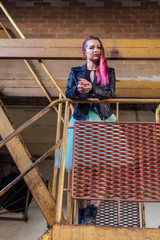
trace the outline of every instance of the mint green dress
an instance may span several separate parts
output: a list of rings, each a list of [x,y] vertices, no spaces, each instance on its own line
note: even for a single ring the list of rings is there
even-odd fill
[[[67,172],[72,169],[72,164],[73,146],[73,140],[74,132],[73,128],[72,129],[68,129],[67,146],[66,156],[66,160],[65,167]],[[92,109],[94,110],[90,110],[86,121],[92,121],[109,122],[115,122],[116,120],[116,118],[114,114],[112,114],[109,118],[105,120],[101,120],[101,119],[96,108]],[[56,158],[55,165],[55,166],[59,168],[60,166],[61,158],[62,146],[61,146]],[[69,127],[73,127],[74,125],[74,123],[79,120],[77,120],[72,117],[69,122]]]

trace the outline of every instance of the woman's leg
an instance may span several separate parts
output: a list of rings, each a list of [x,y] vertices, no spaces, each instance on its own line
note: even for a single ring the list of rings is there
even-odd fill
[[[96,223],[96,219],[98,208],[100,205],[101,201],[93,200],[92,199],[90,205],[87,206],[87,201],[85,200],[77,200],[79,211],[79,217],[78,224],[83,225],[95,225]]]
[[[87,206],[87,201],[85,200],[77,200],[78,206],[80,209],[86,208]]]
[[[87,201],[85,200],[77,200],[79,212],[78,224],[83,225],[85,224],[86,220],[86,213]]]

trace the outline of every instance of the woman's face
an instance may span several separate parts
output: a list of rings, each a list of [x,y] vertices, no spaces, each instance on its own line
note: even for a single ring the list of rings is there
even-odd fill
[[[99,41],[95,39],[90,39],[92,40],[88,40],[87,43],[86,49],[85,52],[85,56],[87,60],[94,61],[98,61],[100,59],[101,51],[101,46]]]

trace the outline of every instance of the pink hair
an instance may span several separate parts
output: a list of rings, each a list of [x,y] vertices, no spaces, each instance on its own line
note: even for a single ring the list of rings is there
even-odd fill
[[[101,48],[101,53],[97,68],[96,72],[97,78],[97,82],[99,83],[100,81],[101,85],[101,86],[105,86],[109,84],[109,79],[108,66],[107,61],[105,57],[105,53],[104,48],[102,44],[102,43],[99,38],[92,36],[88,36],[90,37],[87,37],[83,43],[82,50],[83,54],[85,54],[86,49],[87,45],[87,41],[92,40],[90,39],[95,39],[99,41]]]

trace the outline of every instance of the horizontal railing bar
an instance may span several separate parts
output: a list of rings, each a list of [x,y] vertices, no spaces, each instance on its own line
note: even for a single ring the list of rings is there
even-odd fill
[[[100,99],[95,99],[91,98],[93,99],[78,100],[80,99],[74,100],[69,99],[71,103],[113,103],[130,104],[159,104],[160,102],[160,97],[159,99],[155,98],[157,99],[140,99],[134,98],[136,99],[124,98],[118,98],[108,99],[104,99],[98,100]]]
[[[0,148],[2,147],[10,140],[15,136],[31,125],[33,123],[44,115],[55,105],[59,103],[63,103],[68,100],[69,100],[70,103],[105,103],[103,102],[110,103],[115,103],[128,104],[126,103],[133,104],[153,104],[153,103],[160,104],[160,99],[126,99],[114,98],[112,99],[102,99],[104,100],[94,99],[77,100],[67,99],[59,99],[54,101],[47,106],[41,111],[21,126],[18,128],[4,139],[0,141]]]
[[[0,141],[0,148],[2,147],[10,140],[21,132],[32,124],[43,116],[49,111],[51,110],[53,106],[59,103],[61,103],[65,102],[65,99],[60,99],[56,100],[51,103],[47,106],[41,111],[26,122],[10,134],[7,137]]]
[[[62,138],[59,142],[52,147],[38,159],[31,165],[22,173],[17,177],[10,183],[0,191],[0,197],[5,193],[14,185],[20,180],[30,171],[51,154],[54,150],[60,146],[63,140]]]

